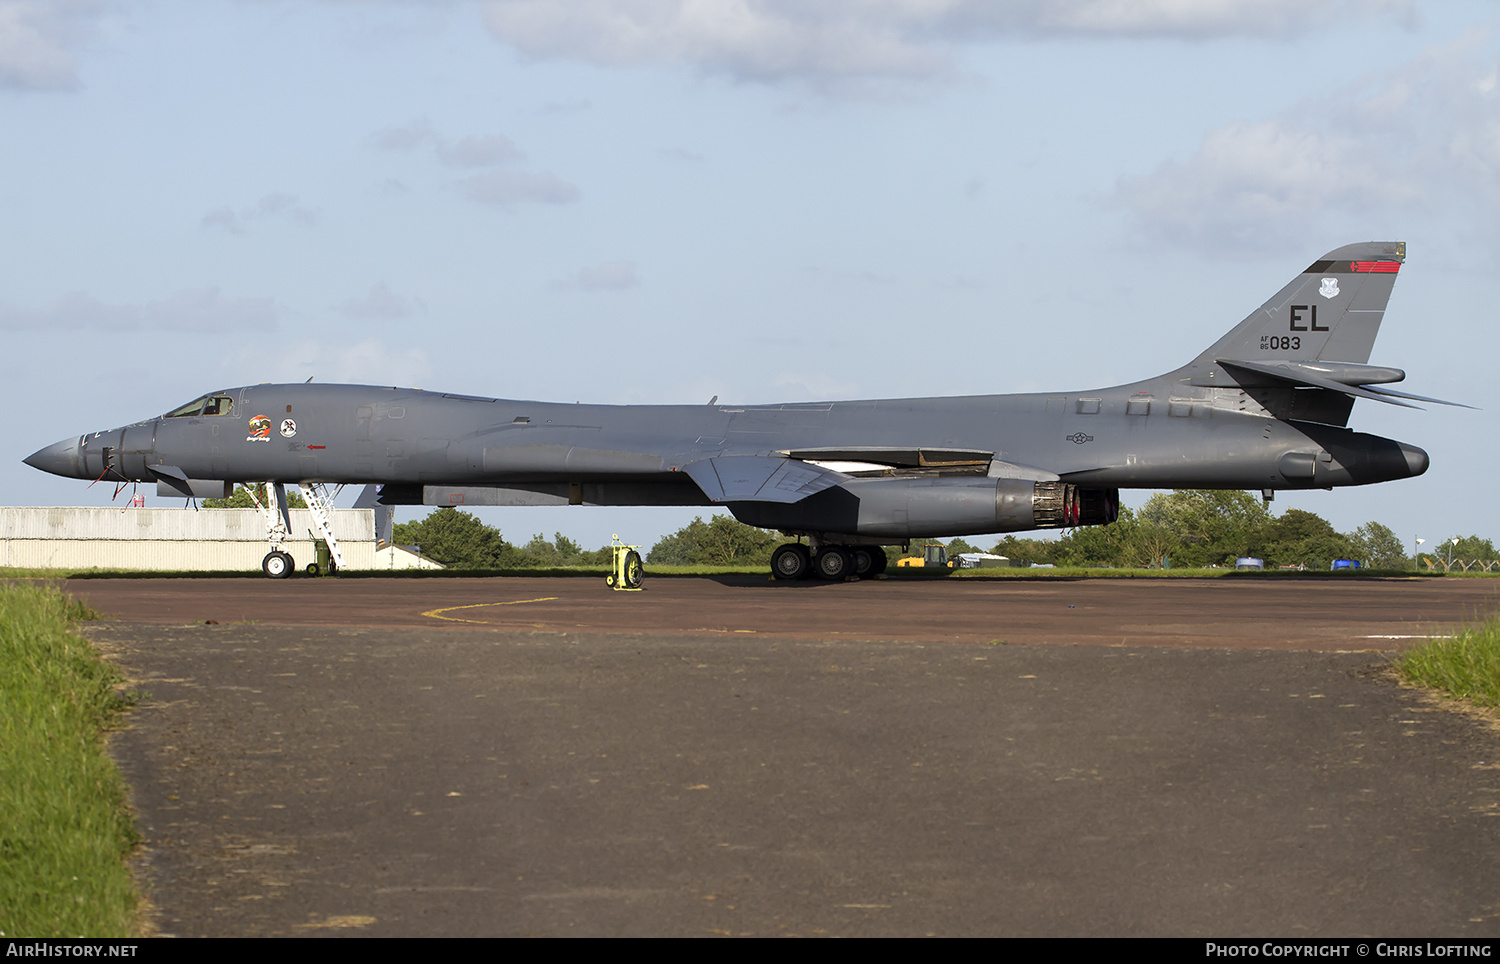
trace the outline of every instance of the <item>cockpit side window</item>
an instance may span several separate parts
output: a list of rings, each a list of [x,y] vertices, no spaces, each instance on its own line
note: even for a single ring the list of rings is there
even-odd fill
[[[169,418],[199,416],[220,416],[230,414],[233,408],[233,397],[225,395],[214,395],[199,398],[181,407],[166,414],[163,418]]]
[[[201,397],[166,414],[164,417],[169,418],[197,416],[201,414],[204,404],[207,399],[206,397]]]

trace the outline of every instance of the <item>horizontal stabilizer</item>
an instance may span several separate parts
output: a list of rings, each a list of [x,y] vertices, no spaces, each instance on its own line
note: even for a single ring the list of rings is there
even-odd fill
[[[1271,364],[1276,369],[1320,377],[1348,385],[1368,386],[1403,381],[1407,375],[1403,370],[1388,367],[1338,362],[1277,360],[1260,364]]]
[[[716,503],[750,501],[790,504],[851,479],[848,475],[811,465],[800,460],[770,456],[724,456],[690,463],[681,470],[693,480],[710,500]]]
[[[1397,399],[1405,399],[1468,408],[1473,407],[1459,403],[1410,394],[1387,388],[1375,388],[1369,384],[1359,385],[1349,384],[1314,370],[1313,366],[1294,363],[1267,363],[1233,359],[1217,359],[1218,364],[1226,368],[1261,374],[1290,384],[1323,389],[1344,394],[1356,398],[1365,398],[1409,408],[1419,407]]]
[[[1373,389],[1378,395],[1386,395],[1455,407],[1460,407],[1478,411],[1478,407],[1456,402],[1402,392],[1397,390],[1385,388]]]

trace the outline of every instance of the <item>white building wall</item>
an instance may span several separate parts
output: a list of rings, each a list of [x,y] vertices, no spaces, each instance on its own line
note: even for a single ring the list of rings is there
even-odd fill
[[[163,541],[196,540],[265,542],[266,534],[265,515],[258,509],[158,508],[0,507],[0,539],[142,540]],[[374,509],[335,509],[333,531],[339,543],[374,540]],[[309,539],[314,527],[310,509],[290,509],[290,536]]]
[[[114,568],[144,570],[211,571],[257,570],[269,549],[264,514],[256,509],[198,509],[54,507],[0,507],[0,566],[26,568]],[[335,509],[333,527],[347,569],[402,568],[405,560],[376,557],[374,509]],[[314,527],[309,509],[292,509],[290,539],[282,545],[300,569],[317,559],[312,534]]]

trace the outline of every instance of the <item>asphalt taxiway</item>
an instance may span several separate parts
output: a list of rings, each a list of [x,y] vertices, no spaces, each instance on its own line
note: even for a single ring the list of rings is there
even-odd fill
[[[668,635],[725,633],[793,638],[980,643],[1170,646],[1289,649],[1389,649],[1389,641],[1431,633],[1500,609],[1500,579],[1223,578],[1219,579],[938,579],[906,578],[854,583],[774,582],[762,576],[649,579],[643,592],[611,592],[595,577],[351,579],[87,579],[68,581],[64,588],[112,618],[141,623],[254,623],[274,625],[629,633]]]
[[[85,631],[149,695],[112,746],[131,783],[146,843],[141,867],[162,933],[188,935],[1241,935],[1500,936],[1500,739],[1489,726],[1443,709],[1389,679],[1384,652],[1494,609],[1498,586],[1486,580],[933,580],[788,586],[756,580],[654,579],[643,594],[612,593],[594,579],[78,580],[67,588],[113,618]]]

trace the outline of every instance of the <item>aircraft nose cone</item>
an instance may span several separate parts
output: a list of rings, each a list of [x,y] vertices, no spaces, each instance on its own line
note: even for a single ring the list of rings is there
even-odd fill
[[[1427,453],[1421,448],[1400,442],[1400,448],[1408,467],[1410,476],[1414,477],[1423,474],[1429,466],[1429,458]]]
[[[37,451],[23,460],[26,464],[43,471],[69,478],[84,478],[80,441],[77,437],[58,442]]]

